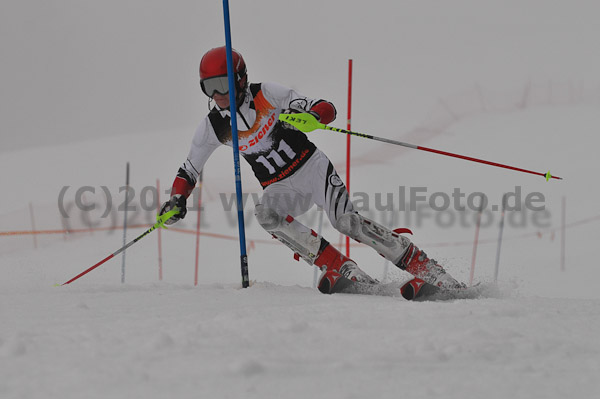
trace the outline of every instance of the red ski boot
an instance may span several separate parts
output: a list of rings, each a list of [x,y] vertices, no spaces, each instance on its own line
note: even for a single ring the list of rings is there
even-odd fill
[[[318,285],[319,291],[326,294],[330,294],[338,292],[342,292],[354,282],[366,283],[371,284],[376,284],[378,280],[375,280],[359,268],[355,262],[342,254],[330,244],[325,241],[325,245],[314,262],[314,265],[318,266],[323,272]]]
[[[444,270],[442,266],[438,264],[435,260],[429,259],[425,253],[413,244],[411,243],[403,256],[397,266],[418,278],[440,289],[453,290],[467,288],[464,284],[457,281]]]

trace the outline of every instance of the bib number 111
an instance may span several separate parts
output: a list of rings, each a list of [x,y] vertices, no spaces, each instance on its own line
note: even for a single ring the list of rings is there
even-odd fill
[[[276,168],[272,165],[275,165],[279,168],[286,166],[287,162],[283,160],[281,153],[285,154],[289,160],[295,159],[296,154],[288,144],[284,140],[280,140],[279,146],[277,150],[272,150],[266,157],[261,155],[255,160],[260,163],[266,167],[270,174],[276,174]]]

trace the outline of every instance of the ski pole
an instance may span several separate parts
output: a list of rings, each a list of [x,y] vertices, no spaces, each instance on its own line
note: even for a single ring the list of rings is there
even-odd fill
[[[560,177],[551,175],[549,170],[547,173],[542,173],[520,168],[471,157],[425,147],[412,144],[351,131],[328,126],[317,121],[315,117],[309,113],[299,113],[295,114],[280,114],[278,119],[295,127],[299,130],[306,133],[318,129],[329,130],[355,136],[383,142],[438,154],[457,158],[503,168],[509,169],[521,172],[542,176],[548,181],[552,178],[557,179],[563,179]]]
[[[157,215],[157,221],[151,228],[147,230],[139,236],[122,247],[118,250],[94,265],[84,271],[66,282],[62,284],[57,284],[54,286],[63,286],[69,284],[95,269],[110,259],[114,257],[150,233],[154,230],[158,228],[166,228],[164,225],[166,221],[179,212],[179,207],[176,207],[162,215]]]

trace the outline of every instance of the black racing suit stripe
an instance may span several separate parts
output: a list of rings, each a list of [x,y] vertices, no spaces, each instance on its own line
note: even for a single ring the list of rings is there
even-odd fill
[[[196,179],[194,179],[192,175],[191,177],[186,170],[182,168],[179,168],[177,175],[177,177],[183,178],[191,187],[194,187],[196,183]]]

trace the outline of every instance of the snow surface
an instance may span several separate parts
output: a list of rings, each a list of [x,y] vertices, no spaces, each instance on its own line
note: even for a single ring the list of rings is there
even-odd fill
[[[484,192],[496,206],[504,192],[543,193],[546,213],[507,213],[498,287],[492,289],[499,211],[481,230],[474,278],[486,287],[481,298],[412,303],[398,296],[322,295],[313,288],[313,268],[293,260],[289,250],[269,237],[253,219],[251,199],[246,209],[251,288],[240,289],[238,242],[204,234],[200,240],[199,286],[194,286],[195,236],[175,231],[163,231],[163,281],[158,281],[157,232],[127,250],[126,284],[121,284],[121,257],[114,258],[70,286],[56,287],[122,246],[122,230],[38,235],[36,250],[31,235],[0,236],[0,398],[366,398],[530,398],[597,397],[600,393],[600,295],[597,288],[600,274],[596,261],[599,225],[597,199],[599,108],[597,2],[497,1],[462,0],[454,2],[377,1],[358,4],[310,0],[285,5],[275,0],[232,2],[234,46],[244,52],[252,81],[273,80],[334,101],[340,114],[336,126],[345,127],[346,59],[355,61],[353,130],[559,175],[566,180],[555,181],[354,138],[351,191],[369,193],[372,203],[367,215],[387,225],[411,227],[414,241],[462,281],[469,281],[475,212],[444,214],[468,221],[443,224],[433,211],[420,221],[417,214],[375,212],[375,194],[397,193],[400,187],[426,187],[428,192]],[[79,187],[90,186],[97,191],[85,193],[84,202],[99,207],[85,214],[71,206],[67,223],[72,228],[120,226],[125,163],[130,161],[135,210],[129,216],[129,224],[151,224],[153,211],[139,212],[141,191],[159,181],[165,190],[185,156],[196,124],[205,112],[205,100],[197,89],[196,64],[205,49],[221,44],[220,3],[180,1],[177,7],[159,1],[103,2],[17,2],[1,2],[3,60],[1,123],[0,173],[4,195],[0,197],[0,232],[30,230],[29,201],[33,206],[38,231],[64,228],[56,205],[62,189],[68,187],[63,203],[71,204]],[[218,149],[206,166],[201,230],[234,238],[238,234],[234,211],[224,211],[220,195],[230,195],[234,190],[230,150]],[[352,256],[372,277],[398,283],[408,277],[388,265],[367,246],[352,246]],[[344,174],[345,137],[317,131],[310,136]],[[274,49],[311,42],[314,63]],[[567,200],[566,270],[561,270],[561,199]],[[245,192],[261,193],[245,163],[242,167]],[[311,29],[289,32],[292,15],[296,22],[311,18]],[[113,196],[110,216],[101,219],[105,204],[104,185]],[[194,230],[197,212],[193,212],[177,227]],[[336,244],[340,236],[325,222],[323,235]],[[316,230],[316,210],[301,219]],[[267,25],[242,15],[274,16]],[[144,226],[128,230],[129,241],[144,231]]]
[[[588,398],[598,393],[598,305],[593,301],[522,297],[431,303],[410,303],[393,298],[345,295],[324,296],[309,288],[295,286],[289,287],[264,282],[244,291],[232,285],[213,284],[194,288],[188,285],[160,284],[125,285],[83,284],[59,290],[47,288],[2,295],[3,311],[2,344],[0,351],[2,362],[2,397],[193,397],[252,398],[275,397],[474,397],[564,397],[577,392]]]

